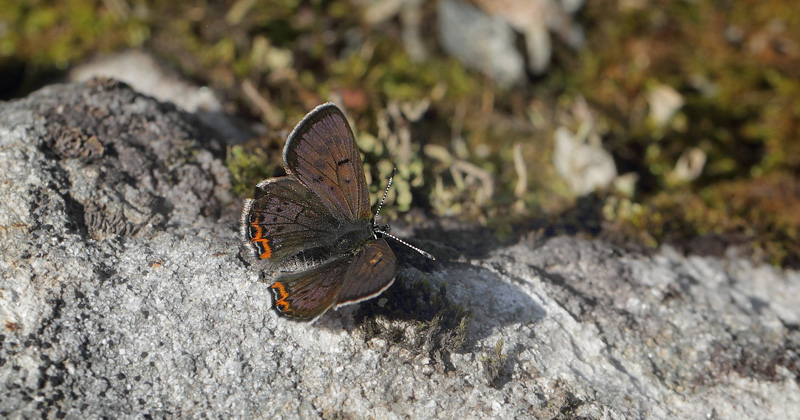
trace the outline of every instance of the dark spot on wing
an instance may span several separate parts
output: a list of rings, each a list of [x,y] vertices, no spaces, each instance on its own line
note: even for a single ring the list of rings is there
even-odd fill
[[[344,165],[350,162],[350,160],[348,157],[337,162],[337,165],[340,166]]]

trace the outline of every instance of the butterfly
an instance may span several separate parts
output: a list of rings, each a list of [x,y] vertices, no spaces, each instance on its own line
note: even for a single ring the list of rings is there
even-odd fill
[[[353,133],[343,112],[334,103],[326,103],[315,108],[303,118],[289,135],[282,153],[287,176],[267,179],[257,184],[254,198],[245,200],[241,222],[241,232],[245,243],[259,259],[266,261],[268,266],[274,268],[299,257],[320,262],[298,272],[279,275],[270,287],[273,297],[273,307],[280,315],[297,320],[314,321],[328,310],[376,297],[393,284],[397,269],[397,258],[382,235],[387,235],[388,226],[378,226],[371,217],[370,200],[362,163]],[[416,249],[431,258],[430,254]]]

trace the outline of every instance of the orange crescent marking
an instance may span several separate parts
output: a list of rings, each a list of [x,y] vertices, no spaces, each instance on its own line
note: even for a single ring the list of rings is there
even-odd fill
[[[288,295],[282,282],[275,282],[274,284],[269,287],[275,289],[276,289],[281,296],[281,298],[277,300],[279,301],[283,301]]]
[[[282,312],[286,312],[288,311],[290,306],[289,302],[283,301],[278,301],[277,303],[276,301],[276,306],[280,306]]]
[[[286,299],[288,295],[282,282],[277,282],[270,286],[270,288],[275,289],[281,297],[275,301],[275,306],[283,313],[288,314],[293,312],[290,308],[291,304]]]
[[[292,304],[285,299],[290,296],[286,291],[286,286],[285,288],[282,282],[276,281],[270,288],[277,290],[279,295],[281,295],[281,298],[275,301],[275,307],[285,314],[289,314],[294,312],[291,308]]]
[[[262,259],[267,259],[271,258],[272,250],[269,244],[269,238],[262,238],[262,229],[260,225],[256,222],[255,222],[250,225],[256,229],[257,233],[251,240],[254,242],[260,243],[261,246],[264,250],[259,257]]]

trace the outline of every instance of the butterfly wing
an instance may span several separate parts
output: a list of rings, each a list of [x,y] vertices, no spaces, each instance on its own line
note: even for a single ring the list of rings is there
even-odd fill
[[[328,103],[319,106],[304,117],[289,136],[283,152],[283,156],[287,171],[298,179],[300,183],[312,190],[333,216],[341,220],[370,220],[370,203],[362,164],[353,133],[342,111],[334,104]]]
[[[282,276],[274,283],[270,287],[273,297],[273,307],[279,314],[296,320],[307,321],[317,319],[336,303],[337,298],[344,282],[345,276],[349,268],[351,259],[347,257],[342,257],[302,272]]]
[[[392,285],[396,274],[396,257],[384,239],[377,239],[369,242],[360,253],[358,253],[351,263],[340,292],[336,300],[337,307],[369,299],[378,295]]]
[[[257,257],[276,265],[301,252],[310,248],[333,242],[334,227],[338,223],[322,204],[315,194],[291,176],[267,179],[257,185],[255,199],[246,200],[242,215],[241,232],[245,242]]]
[[[282,276],[270,288],[273,295],[274,309],[281,315],[298,320],[315,320],[335,305],[339,307],[375,297],[393,284],[396,272],[396,258],[384,239],[372,240],[354,257],[342,257],[305,271]]]

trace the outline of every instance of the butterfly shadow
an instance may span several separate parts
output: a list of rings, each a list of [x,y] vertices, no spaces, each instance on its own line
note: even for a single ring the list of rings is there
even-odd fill
[[[519,289],[528,281],[525,277],[463,262],[450,262],[430,261],[396,248],[400,269],[393,285],[377,298],[342,308],[332,316],[328,315],[318,322],[319,327],[339,331],[343,329],[354,332],[365,340],[382,339],[391,346],[398,346],[414,353],[430,357],[435,365],[445,371],[454,369],[449,357],[453,353],[475,352],[479,354],[477,360],[486,360],[493,350],[496,338],[488,342],[489,337],[496,337],[505,326],[517,324],[535,325],[547,315],[543,307]],[[513,366],[515,353],[506,350],[503,366]]]
[[[409,242],[435,255],[437,260],[442,261],[456,260],[460,258],[477,259],[485,258],[493,251],[531,237],[540,237],[545,238],[560,235],[595,237],[602,234],[604,199],[595,192],[578,198],[573,206],[558,214],[540,217],[528,217],[511,220],[494,227],[463,223],[452,219],[440,219],[426,220],[423,226],[406,226],[400,221],[393,223],[392,229],[398,231],[400,237],[413,238]]]
[[[423,227],[415,227],[411,228],[399,227],[395,230],[403,232],[399,234],[413,245],[425,250],[435,256],[436,261],[427,260],[413,252],[395,246],[400,263],[404,259],[408,260],[427,269],[431,269],[436,266],[465,257],[470,259],[487,257],[492,250],[518,239],[516,236],[502,240],[498,239],[493,229],[477,225],[465,225],[453,228],[436,224]]]

